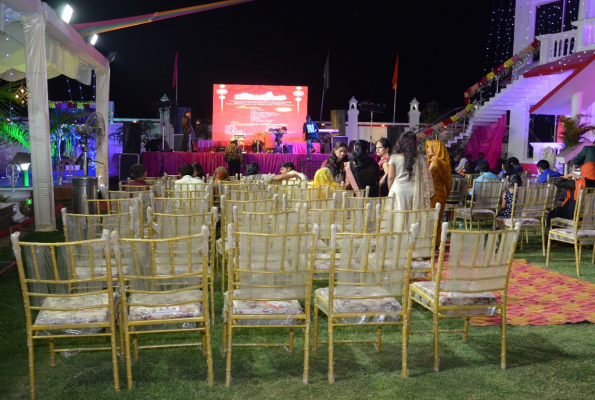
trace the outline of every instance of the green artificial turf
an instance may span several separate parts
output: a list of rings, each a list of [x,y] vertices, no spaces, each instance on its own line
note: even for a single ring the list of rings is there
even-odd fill
[[[401,378],[401,328],[384,330],[382,352],[377,353],[371,344],[335,344],[335,384],[327,383],[328,350],[322,344],[317,355],[310,358],[310,384],[302,384],[303,356],[303,331],[297,331],[294,355],[281,348],[234,348],[232,388],[225,388],[225,361],[220,354],[222,327],[222,295],[216,285],[217,319],[212,334],[215,386],[211,388],[207,385],[206,362],[199,349],[191,348],[141,350],[139,361],[133,364],[135,388],[127,391],[124,363],[120,362],[121,393],[114,392],[110,353],[106,352],[83,353],[68,359],[57,357],[57,367],[50,367],[47,343],[39,341],[36,348],[36,386],[38,399],[296,399],[411,399],[591,399],[595,397],[595,327],[589,323],[548,326],[508,327],[508,370],[500,370],[500,346],[499,327],[471,327],[468,343],[464,344],[458,334],[442,335],[440,341],[441,371],[435,374],[432,367],[432,336],[416,335],[410,338],[409,361],[410,379]],[[0,277],[0,399],[28,399],[29,384],[24,312],[16,268]],[[234,335],[237,340],[248,339],[261,342],[286,340],[285,331],[251,329]],[[529,245],[518,251],[515,258],[524,258],[533,264],[546,266],[539,241],[533,235]],[[417,306],[413,309],[412,330],[431,329],[431,314]],[[375,337],[375,328],[355,328],[342,328],[337,335],[344,338]],[[595,268],[590,263],[590,254],[585,254],[581,279],[595,281]],[[63,239],[59,233],[47,234],[29,233],[25,241],[58,241]],[[553,262],[552,270],[575,276],[574,262]],[[556,256],[573,257],[572,247],[563,246],[554,249]],[[462,326],[461,320],[444,321],[444,327]],[[0,259],[9,259],[9,246],[0,249]],[[326,320],[323,316],[320,326],[322,339],[326,338]]]

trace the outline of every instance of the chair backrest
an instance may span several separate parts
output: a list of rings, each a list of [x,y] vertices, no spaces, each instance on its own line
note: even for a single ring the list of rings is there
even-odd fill
[[[504,186],[504,183],[496,180],[488,180],[480,182],[473,180],[473,191],[469,208],[497,210],[498,208]]]
[[[147,191],[151,189],[152,185],[129,185],[123,184],[120,181],[119,186],[120,191],[129,192],[138,192]]]
[[[371,204],[365,208],[343,209],[307,209],[308,218],[307,219],[307,226],[306,230],[311,230],[314,225],[319,226],[319,238],[323,240],[330,240],[331,236],[331,227],[334,225],[339,232],[363,233],[368,231],[368,221],[373,212]],[[329,245],[325,247],[331,247]]]
[[[290,233],[296,233],[300,231],[300,214],[299,210],[295,211],[288,211],[266,212],[262,213],[254,212],[239,212],[237,207],[234,207],[233,214],[233,223],[237,232],[260,233],[274,234],[275,233],[283,234]]]
[[[576,204],[574,214],[573,227],[575,231],[582,230],[595,230],[595,194],[587,189],[581,189]]]
[[[367,298],[384,299],[391,297],[399,297],[406,298],[408,290],[409,278],[409,268],[411,264],[413,246],[416,238],[417,227],[414,223],[410,230],[400,232],[380,233],[339,233],[337,225],[332,226],[330,276],[335,278],[329,280],[329,297],[328,306],[331,315],[336,301]],[[386,309],[386,316],[390,317],[401,312],[401,308]],[[341,244],[340,249],[340,259],[336,251],[340,239]]]
[[[386,233],[395,232],[406,232],[414,223],[419,225],[416,235],[416,239],[413,254],[413,258],[431,258],[432,266],[435,255],[436,237],[438,226],[441,222],[439,219],[441,204],[437,203],[435,208],[429,209],[410,211],[384,211],[385,216],[381,218],[383,222],[381,227],[377,228],[377,232],[382,232]],[[380,215],[381,211],[377,208],[376,213]]]
[[[187,316],[188,308],[192,303],[202,303],[202,309],[206,322],[209,318],[207,302],[208,296],[208,252],[210,240],[210,230],[204,225],[200,234],[166,239],[134,239],[118,238],[116,233],[112,234],[113,242],[118,243],[114,248],[120,286],[125,292],[121,299],[123,307],[127,309],[131,305],[129,312],[142,314],[144,307],[154,308],[164,306],[160,311],[164,316],[169,313],[169,318]],[[133,292],[134,298],[126,296],[126,292]],[[137,319],[144,319],[141,315],[137,315]],[[202,291],[202,297],[197,291]]]
[[[270,187],[266,190],[237,190],[229,191],[225,194],[228,201],[258,201],[271,199],[274,195],[274,191]]]
[[[457,204],[464,203],[468,191],[465,177],[451,177],[450,192],[446,202],[452,204]]]
[[[300,204],[303,208],[305,204],[308,209],[329,209],[340,208],[341,206],[340,200],[335,193],[332,198],[327,199],[311,200],[287,199],[282,199],[287,209],[295,209],[297,204]]]
[[[212,196],[208,195],[204,198],[163,198],[161,197],[153,198],[151,206],[154,212],[160,213],[171,214],[179,213],[186,214],[201,213],[208,212],[211,203],[210,201]]]
[[[86,199],[83,208],[84,214],[101,214],[105,212],[108,214],[114,214],[125,213],[129,212],[131,208],[137,207],[139,206],[138,201],[134,202],[135,198],[128,198],[124,199]],[[137,212],[141,212],[138,209]]]
[[[533,174],[528,174],[528,170],[527,172],[526,170],[527,174],[524,180],[523,179],[523,184],[526,186],[531,186],[536,183],[538,183],[539,175]]]
[[[227,229],[228,234],[229,252],[228,256],[229,278],[228,302],[227,307],[231,307],[232,301],[237,299],[274,301],[303,300],[309,303],[310,299],[314,258],[316,243],[316,226],[313,233],[271,234],[264,234],[236,232],[232,223]]]
[[[89,240],[101,238],[104,229],[111,231],[118,231],[122,237],[132,238],[141,236],[141,229],[140,220],[136,218],[132,210],[127,213],[94,215],[84,214],[68,214],[65,207],[61,209],[65,239],[67,241],[72,241]]]
[[[446,240],[448,232],[448,223],[443,223],[437,275],[436,273],[437,288],[436,297],[439,291],[454,292],[465,292],[469,293],[502,290],[506,290],[510,271],[522,223],[517,222],[514,229],[510,229],[498,231],[450,231],[450,244],[448,254],[446,252]]]
[[[464,180],[465,178],[467,188],[469,189],[472,187],[475,180],[481,174],[465,174],[464,176]]]
[[[173,188],[167,190],[168,196],[175,197],[190,197],[184,192],[212,192],[212,184],[201,182],[181,182],[179,183],[174,183]],[[204,197],[204,193],[203,195],[198,197]]]
[[[61,311],[66,313],[72,310],[73,305],[61,304],[56,301],[52,301],[52,297],[57,295],[74,298],[86,295],[85,302],[79,303],[89,309],[88,317],[90,322],[113,304],[113,288],[112,279],[114,275],[110,246],[110,231],[104,230],[99,239],[78,241],[68,241],[60,243],[35,243],[19,242],[19,231],[11,236],[12,245],[16,259],[26,311],[26,316],[30,323],[32,316],[30,307],[41,307],[37,319],[44,318],[45,313],[49,311]],[[73,323],[83,323],[87,321],[69,321]],[[73,304],[77,301],[73,298]]]
[[[512,210],[511,215],[513,219],[525,217],[540,218],[544,217],[549,200],[549,194],[550,186],[548,185],[542,186],[518,187],[515,184]]]
[[[551,210],[557,206],[557,202],[563,200],[559,200],[560,194],[566,195],[566,190],[559,190],[557,186],[552,183],[534,183],[529,186],[532,187],[549,188],[547,202],[546,206],[546,210]]]
[[[207,196],[211,196],[213,192],[213,186],[204,184],[204,189],[196,190],[166,190],[166,197],[173,198],[203,198]]]
[[[217,219],[217,208],[213,207],[210,212],[181,214],[174,214],[154,213],[150,207],[147,213],[149,224],[149,238],[170,238],[200,234],[202,226],[208,227],[210,231],[215,232]]]

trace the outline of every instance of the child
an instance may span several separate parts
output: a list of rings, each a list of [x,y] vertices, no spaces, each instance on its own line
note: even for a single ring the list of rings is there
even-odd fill
[[[514,189],[515,185],[520,186],[522,185],[522,180],[519,175],[513,174],[508,177],[508,189],[503,192],[501,205],[501,209],[498,213],[496,217],[510,218],[512,210],[514,194]]]

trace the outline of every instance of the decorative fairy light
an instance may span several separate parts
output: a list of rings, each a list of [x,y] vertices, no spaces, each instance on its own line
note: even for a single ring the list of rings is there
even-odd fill
[[[221,102],[221,111],[223,111],[223,107],[224,99],[227,97],[224,95],[228,94],[228,90],[225,87],[227,86],[223,84],[220,84],[219,87],[220,88],[216,90],[216,92],[219,96],[219,98]]]

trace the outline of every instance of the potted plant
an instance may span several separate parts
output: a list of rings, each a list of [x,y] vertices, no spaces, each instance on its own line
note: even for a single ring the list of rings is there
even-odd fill
[[[586,133],[590,131],[595,129],[595,126],[585,123],[581,123],[581,119],[586,115],[578,114],[572,117],[559,116],[559,121],[562,123],[564,130],[558,134],[562,140],[566,148],[570,148],[577,145],[581,140]]]

